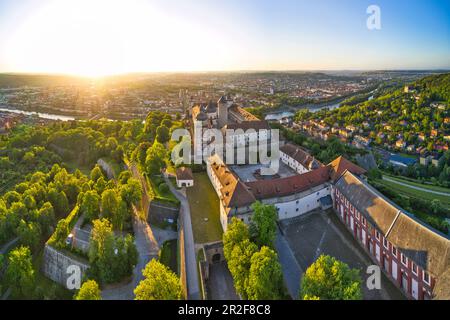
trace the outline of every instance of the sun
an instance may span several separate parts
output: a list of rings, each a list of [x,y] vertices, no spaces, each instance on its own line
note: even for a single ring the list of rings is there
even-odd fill
[[[193,70],[207,68],[212,58],[225,51],[214,46],[220,36],[198,26],[192,21],[176,18],[153,7],[149,1],[136,0],[52,0],[29,16],[9,39],[8,43],[9,61],[12,61],[13,69],[29,72],[46,72],[71,74],[88,77],[98,77],[128,72]],[[200,52],[196,50],[204,46],[206,51]]]

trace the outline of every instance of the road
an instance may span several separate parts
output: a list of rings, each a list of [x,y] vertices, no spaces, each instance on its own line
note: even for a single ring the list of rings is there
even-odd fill
[[[159,246],[155,238],[151,229],[146,221],[139,218],[134,207],[135,213],[133,216],[133,228],[135,235],[135,242],[137,250],[139,254],[138,262],[133,271],[132,281],[126,284],[108,288],[102,291],[102,298],[105,300],[134,300],[134,290],[139,283],[143,278],[142,271],[150,260],[158,258]]]
[[[0,250],[0,254],[4,255],[9,249],[19,241],[19,238],[17,237],[13,239],[7,243],[2,246]]]
[[[450,198],[450,193],[436,191],[428,189],[415,186],[395,180],[385,176],[383,176],[383,180],[407,187],[413,189],[424,192],[438,195],[445,196],[449,196]]]
[[[180,212],[180,216],[182,220],[182,224],[184,229],[185,256],[186,272],[188,292],[188,300],[200,300],[200,292],[197,265],[196,253],[194,240],[192,226],[190,209],[189,204],[185,196],[175,189],[170,180],[165,176],[164,178],[171,191],[181,203]]]
[[[102,298],[105,300],[130,300],[134,299],[134,290],[139,283],[143,278],[142,271],[151,259],[158,258],[160,247],[154,235],[152,230],[147,222],[147,218],[149,202],[145,180],[139,173],[136,168],[135,165],[131,164],[130,168],[134,177],[141,182],[143,189],[143,199],[141,205],[145,213],[145,217],[140,217],[137,209],[133,205],[133,214],[132,218],[133,222],[133,228],[136,247],[139,255],[138,262],[133,271],[132,281],[128,283],[108,288],[102,291]]]

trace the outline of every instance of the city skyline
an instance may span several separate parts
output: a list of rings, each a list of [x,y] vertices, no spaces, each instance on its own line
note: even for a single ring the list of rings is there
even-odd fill
[[[180,0],[160,1],[133,0],[129,1],[76,1],[28,0],[17,3],[7,0],[0,0],[0,72],[51,73],[93,76],[141,72],[266,71],[384,70],[391,69],[450,69],[450,3],[446,1],[397,1],[393,3],[386,1],[322,1],[312,4],[302,1],[282,1],[275,4],[268,1],[248,1],[243,4],[233,0],[222,4],[199,1],[192,3]],[[371,5],[377,5],[381,11],[381,30],[368,30],[366,23],[369,16],[366,10]]]

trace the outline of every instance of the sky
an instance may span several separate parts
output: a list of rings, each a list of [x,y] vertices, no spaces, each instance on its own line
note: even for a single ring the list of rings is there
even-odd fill
[[[0,72],[64,73],[96,76],[132,72],[250,70],[368,70],[391,69],[450,69],[450,0],[264,0],[0,0]],[[381,29],[369,30],[366,23],[369,16],[367,9],[371,4],[380,7]]]

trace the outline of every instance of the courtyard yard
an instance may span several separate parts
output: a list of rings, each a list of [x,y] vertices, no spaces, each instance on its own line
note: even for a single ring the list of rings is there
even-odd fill
[[[381,300],[404,299],[399,289],[397,289],[383,273],[381,283],[381,290],[369,290],[365,284],[368,276],[366,272],[367,267],[374,264],[370,259],[368,255],[352,237],[334,213],[330,211],[328,212],[316,212],[282,222],[282,226],[284,237],[287,241],[289,246],[297,261],[298,265],[303,272],[322,254],[333,256],[347,264],[351,267],[359,270],[362,280],[363,298],[367,300]]]
[[[220,218],[219,199],[212,186],[206,172],[194,174],[194,187],[190,188],[187,188],[187,194],[190,207],[193,231],[194,235],[194,240],[196,244],[202,244],[222,240],[223,231],[220,222]]]

